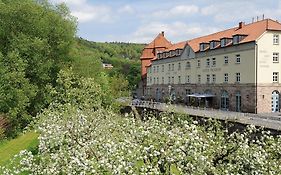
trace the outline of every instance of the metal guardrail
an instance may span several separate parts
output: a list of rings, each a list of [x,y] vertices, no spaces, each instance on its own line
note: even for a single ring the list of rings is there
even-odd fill
[[[198,115],[202,114],[202,112],[206,111],[215,113],[212,115],[218,115],[220,116],[225,115],[226,118],[234,118],[232,119],[244,118],[246,117],[250,119],[258,118],[262,119],[269,120],[281,121],[281,116],[268,116],[260,114],[244,113],[231,111],[227,111],[218,109],[202,107],[187,106],[181,105],[169,105],[165,103],[149,101],[136,100],[132,100],[131,105],[137,107],[147,108],[161,110],[166,110],[170,107],[172,108],[178,106],[182,107],[187,112],[188,110],[192,110],[192,114],[194,115]]]

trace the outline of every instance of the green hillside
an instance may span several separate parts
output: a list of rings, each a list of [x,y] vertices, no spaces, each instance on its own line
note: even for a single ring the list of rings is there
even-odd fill
[[[116,43],[118,42],[110,43],[103,43],[91,42],[81,38],[76,38],[75,48],[72,52],[73,58],[73,63],[72,65],[75,72],[83,76],[88,77],[93,77],[97,76],[101,72],[106,72],[110,77],[117,76],[122,76],[127,80],[129,85],[129,89],[134,89],[140,80],[140,60],[139,60],[144,44],[122,43]],[[113,69],[109,70],[103,70],[102,63],[108,63],[113,65]]]

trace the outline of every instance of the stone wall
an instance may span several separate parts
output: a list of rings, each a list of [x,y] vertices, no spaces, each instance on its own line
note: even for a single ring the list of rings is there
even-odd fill
[[[271,84],[259,84],[257,88],[257,110],[258,108],[257,112],[260,113],[268,113],[272,112],[271,109],[271,104],[272,106],[271,100],[272,102],[271,96],[272,98],[272,92],[274,91],[278,91],[280,95],[281,91],[281,85],[279,84],[273,83]],[[280,99],[280,96],[279,97]],[[279,101],[280,103],[280,100]]]
[[[229,111],[236,111],[236,93],[240,91],[241,97],[241,112],[255,113],[256,109],[256,89],[254,84],[185,84],[179,85],[173,84],[175,85],[171,85],[170,91],[168,85],[156,85],[148,86],[146,98],[148,100],[152,100],[159,101],[163,102],[168,99],[170,94],[175,93],[176,98],[176,102],[186,103],[187,105],[191,105],[198,106],[198,101],[194,101],[194,98],[187,97],[187,94],[201,93],[201,94],[207,91],[211,92],[216,97],[206,99],[209,101],[208,106],[212,108],[219,109],[221,100],[221,95],[224,90],[228,92],[229,100]],[[204,99],[201,99],[203,104],[204,106]]]

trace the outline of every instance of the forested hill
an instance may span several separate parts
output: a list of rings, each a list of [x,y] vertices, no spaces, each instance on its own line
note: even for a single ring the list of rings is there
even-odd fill
[[[81,74],[87,77],[94,77],[100,72],[107,72],[111,76],[120,76],[125,78],[128,82],[130,89],[134,89],[140,80],[140,60],[139,60],[143,47],[144,49],[144,44],[124,43],[118,42],[104,43],[92,42],[81,38],[77,38],[75,46],[73,52],[74,62],[73,67],[76,72]],[[102,70],[102,63],[108,63],[113,65],[113,69],[109,70]]]

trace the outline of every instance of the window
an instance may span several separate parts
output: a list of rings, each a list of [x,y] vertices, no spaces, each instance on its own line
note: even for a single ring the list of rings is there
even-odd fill
[[[224,38],[225,39],[221,39],[221,47],[224,47],[226,44],[226,39]]]
[[[200,51],[204,51],[205,47],[204,49],[204,44],[200,44]]]
[[[224,82],[227,83],[228,81],[228,73],[225,73],[224,76]]]
[[[214,73],[212,76],[212,82],[215,83],[216,81],[216,75]]]
[[[150,83],[152,83],[152,77],[150,77]]]
[[[172,64],[172,71],[174,71],[174,64]]]
[[[279,52],[274,52],[273,55],[273,63],[278,63],[279,61]]]
[[[155,67],[157,68],[156,71],[158,74],[159,70],[159,66]]]
[[[210,44],[210,49],[215,49],[217,47],[218,43],[218,41],[211,41]]]
[[[168,78],[168,84],[172,83],[171,82],[171,78],[169,76]]]
[[[224,64],[228,64],[228,56],[224,56]]]
[[[233,44],[238,44],[239,42],[239,35],[237,35],[233,37]]]
[[[157,76],[157,80],[156,78],[157,81],[156,84],[159,84],[159,78]]]
[[[168,71],[171,71],[171,66],[172,65],[168,64]]]
[[[153,67],[153,73],[157,72],[156,71],[156,67],[154,65]]]
[[[274,45],[278,45],[279,43],[279,35],[278,34],[274,34],[273,37],[273,43]]]
[[[240,64],[241,60],[240,58],[240,54],[237,54],[236,57],[236,64]]]
[[[181,70],[181,63],[178,63],[178,70]]]
[[[210,65],[210,59],[208,58],[206,62],[206,67],[209,67]]]
[[[157,58],[160,59],[160,54],[157,54]]]
[[[240,73],[236,73],[236,82],[238,82],[239,83],[241,79],[240,77]]]
[[[162,77],[162,84],[166,83],[164,81],[164,77]]]
[[[215,67],[216,65],[216,58],[212,58],[212,67]]]
[[[191,65],[190,66],[190,62],[186,62],[186,69],[190,69]]]
[[[197,67],[200,68],[200,60],[197,60]]]
[[[208,85],[210,82],[210,75],[208,73],[206,77],[207,81],[206,81]]]
[[[178,84],[181,84],[181,76],[178,76]]]
[[[164,72],[164,65],[162,65],[162,72]]]
[[[186,78],[186,83],[190,83],[190,75],[187,75]]]
[[[238,90],[238,92],[236,92],[236,112],[241,112],[241,105],[242,107],[241,103],[242,105],[241,100],[241,94]]]
[[[153,83],[154,84],[156,84],[156,78],[154,76]]]
[[[172,84],[174,84],[174,77],[172,77]]]
[[[276,83],[278,82],[279,78],[279,72],[273,72],[273,82]]]
[[[228,110],[229,106],[229,97],[228,92],[224,90],[223,92],[222,90],[221,99],[221,109],[224,110]]]
[[[198,83],[201,83],[201,75],[198,75]]]

